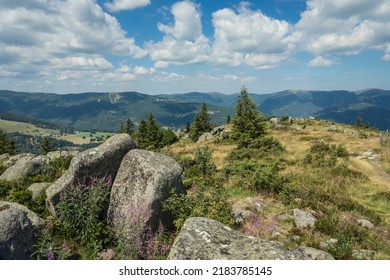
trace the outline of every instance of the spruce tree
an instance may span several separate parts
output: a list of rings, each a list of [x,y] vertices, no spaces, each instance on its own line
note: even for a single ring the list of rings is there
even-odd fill
[[[125,131],[125,133],[129,134],[131,137],[134,133],[134,123],[129,117],[126,122]]]
[[[140,125],[139,125],[137,134],[136,135],[136,139],[138,143],[139,147],[147,150],[151,150],[155,151],[161,148],[162,148],[163,133],[162,130],[159,125],[155,119],[153,114],[151,112],[147,121],[143,120],[140,121]]]
[[[256,106],[254,102],[249,95],[246,87],[242,87],[241,90],[240,95],[237,100],[236,107],[236,115],[233,120],[233,126],[232,139],[236,140],[240,149],[242,147],[247,147],[250,143],[266,134],[264,120],[262,115],[257,111]]]
[[[46,137],[44,138],[43,139],[43,140],[41,144],[41,154],[44,155],[45,155],[50,152],[54,150],[53,145],[47,137]]]
[[[121,122],[119,132],[119,133],[123,134],[121,133],[126,133],[126,131],[125,126],[123,122]]]
[[[16,152],[15,144],[13,140],[9,138],[5,132],[1,129],[0,130],[0,155],[6,153],[11,154],[9,155],[14,155]]]
[[[362,120],[361,116],[358,116],[356,121],[356,125],[355,123],[356,127],[361,128],[362,126]]]
[[[204,102],[201,107],[201,111],[196,115],[190,131],[189,136],[193,141],[197,141],[198,139],[203,133],[208,132],[212,129],[212,126],[210,122],[210,118],[208,113],[207,106]]]

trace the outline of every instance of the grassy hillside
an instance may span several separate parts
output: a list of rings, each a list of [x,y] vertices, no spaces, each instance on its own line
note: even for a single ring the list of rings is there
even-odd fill
[[[244,202],[249,197],[253,198],[263,206],[256,216],[257,221],[251,220],[240,226],[242,230],[253,229],[253,223],[262,224],[255,234],[267,239],[278,239],[285,242],[286,246],[304,245],[318,248],[329,252],[338,259],[354,259],[354,250],[375,250],[374,259],[390,259],[390,199],[390,175],[384,171],[390,171],[390,148],[379,146],[379,132],[371,129],[359,129],[359,137],[350,133],[357,128],[346,125],[332,123],[327,121],[305,120],[296,123],[292,126],[274,128],[270,125],[268,129],[269,135],[281,142],[286,151],[269,150],[265,153],[253,150],[235,152],[235,145],[227,141],[212,140],[201,144],[180,142],[170,148],[171,154],[186,166],[200,148],[209,147],[213,152],[212,159],[218,170],[211,176],[194,175],[191,166],[186,169],[184,177],[190,195],[196,196],[197,189],[203,184],[207,184],[206,191],[202,196],[207,196],[207,188],[214,194],[213,183],[223,186],[219,193],[225,193],[230,207]],[[291,214],[294,207],[313,213],[317,220],[315,230],[297,229],[291,221],[281,221],[277,218],[282,214]],[[375,225],[370,231],[358,225],[356,221],[363,218],[369,220]],[[212,213],[221,206],[218,201],[209,201],[207,213]],[[226,222],[230,218],[222,213],[213,217]],[[338,243],[331,246],[325,246],[330,239],[337,239]],[[362,157],[369,149],[373,158]],[[282,235],[271,236],[276,231]]]
[[[35,136],[52,136],[59,135],[60,131],[58,130],[42,128],[30,123],[12,121],[4,120],[0,119],[0,128],[7,133],[17,132],[23,134]]]

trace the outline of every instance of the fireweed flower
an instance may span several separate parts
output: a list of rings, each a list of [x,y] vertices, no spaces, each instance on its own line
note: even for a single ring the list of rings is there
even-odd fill
[[[49,250],[48,253],[47,257],[49,261],[50,260],[55,260],[55,256],[53,251],[51,250]]]

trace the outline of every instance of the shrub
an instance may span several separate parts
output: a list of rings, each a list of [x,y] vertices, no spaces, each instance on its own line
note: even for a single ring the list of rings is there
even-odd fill
[[[92,251],[92,255],[96,255],[110,240],[110,234],[109,229],[103,220],[109,201],[111,183],[111,177],[99,179],[94,178],[73,184],[61,193],[61,199],[58,205],[58,210],[61,224],[64,235],[75,238]]]
[[[215,164],[212,161],[212,150],[208,147],[201,147],[196,150],[195,155],[195,160],[194,158],[197,167],[203,175],[210,175],[215,172],[216,168]]]

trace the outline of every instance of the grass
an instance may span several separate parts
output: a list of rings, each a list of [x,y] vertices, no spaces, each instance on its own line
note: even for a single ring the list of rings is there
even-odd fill
[[[286,150],[280,157],[273,155],[265,155],[265,160],[271,160],[283,159],[283,168],[278,173],[288,179],[288,184],[279,194],[259,190],[255,191],[242,185],[251,173],[242,174],[240,178],[236,176],[224,177],[223,171],[230,163],[227,155],[237,146],[230,144],[223,143],[217,144],[212,140],[201,144],[181,142],[172,146],[170,151],[175,157],[180,156],[192,157],[199,147],[209,146],[213,151],[213,160],[217,167],[216,177],[223,183],[223,187],[228,191],[231,205],[249,196],[265,201],[267,206],[262,213],[264,221],[269,221],[284,213],[292,215],[292,208],[298,208],[310,211],[314,210],[318,215],[319,228],[313,231],[297,230],[291,221],[278,223],[276,230],[286,236],[295,235],[300,236],[300,241],[292,243],[299,245],[313,246],[322,249],[320,245],[331,238],[339,238],[340,244],[326,249],[340,259],[347,259],[352,258],[352,250],[371,249],[376,251],[374,258],[379,259],[390,259],[390,245],[389,241],[390,221],[390,179],[383,170],[390,172],[390,152],[379,145],[379,132],[373,129],[359,130],[348,125],[336,124],[337,130],[331,131],[325,130],[334,124],[326,121],[314,120],[296,123],[303,129],[294,129],[288,128],[274,129],[270,126],[268,130],[271,136],[280,141]],[[334,166],[324,167],[317,167],[312,164],[305,164],[304,160],[314,143],[320,142],[344,146],[350,158],[338,158]],[[380,160],[360,160],[355,157],[370,149],[380,155]],[[374,229],[369,231],[362,228],[355,223],[358,218],[366,218],[375,224]],[[347,129],[359,131],[363,137],[356,137],[343,132]]]
[[[34,136],[55,135],[59,135],[59,130],[47,129],[35,126],[35,125],[28,123],[19,122],[4,120],[0,119],[0,128],[6,132],[7,133],[18,132],[22,134],[30,135]]]
[[[103,140],[103,141],[108,137],[113,135],[116,133],[98,132],[93,133],[87,132],[80,132],[76,134],[70,134],[58,137],[58,139],[69,141],[75,144],[86,144],[91,143],[91,139],[99,140],[99,138]],[[100,142],[102,141],[97,141]]]

